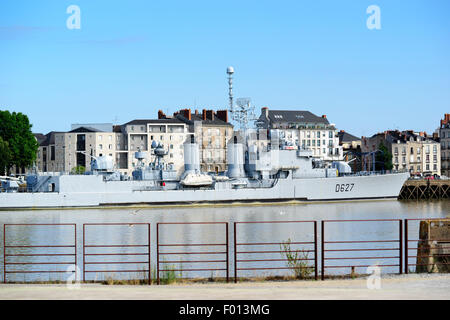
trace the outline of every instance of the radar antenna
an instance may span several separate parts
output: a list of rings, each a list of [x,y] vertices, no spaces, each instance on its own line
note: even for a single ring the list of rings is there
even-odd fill
[[[255,121],[256,117],[254,111],[254,107],[251,103],[251,98],[238,98],[236,101],[237,106],[234,106],[233,98],[232,83],[232,76],[234,73],[234,68],[230,66],[227,69],[229,89],[229,111],[231,116],[231,120],[235,122],[236,126],[241,130],[245,131],[248,127],[248,123],[251,121]]]

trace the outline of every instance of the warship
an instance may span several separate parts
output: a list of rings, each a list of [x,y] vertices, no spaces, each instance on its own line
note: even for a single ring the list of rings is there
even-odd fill
[[[53,173],[34,173],[26,176],[26,192],[18,192],[18,183],[13,181],[4,181],[0,195],[0,209],[52,208],[119,206],[143,205],[147,206],[210,203],[277,202],[288,201],[331,201],[397,198],[404,182],[409,176],[409,172],[364,172],[352,173],[349,164],[341,160],[326,164],[315,159],[310,150],[279,139],[277,143],[272,144],[262,151],[258,146],[240,142],[235,138],[227,145],[227,171],[221,174],[204,173],[200,169],[199,144],[192,138],[184,143],[184,171],[179,177],[172,165],[162,161],[166,152],[163,145],[153,140],[151,150],[155,160],[147,166],[143,164],[146,154],[140,151],[134,154],[139,163],[129,178],[114,170],[113,160],[110,156],[92,157],[92,170],[82,175]]]

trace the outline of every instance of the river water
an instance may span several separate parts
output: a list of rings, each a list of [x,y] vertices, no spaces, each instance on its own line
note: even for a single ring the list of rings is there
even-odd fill
[[[276,204],[181,207],[46,210],[0,211],[0,225],[6,224],[6,253],[1,243],[1,278],[4,279],[3,264],[5,252],[8,265],[4,267],[8,271],[61,271],[57,273],[7,273],[7,281],[32,281],[65,280],[71,275],[65,271],[73,259],[74,247],[44,247],[54,245],[70,246],[75,244],[75,234],[73,225],[55,226],[29,226],[8,224],[76,224],[76,236],[77,264],[83,274],[83,262],[90,262],[86,267],[85,280],[100,280],[108,277],[129,278],[144,276],[147,264],[138,262],[148,261],[148,247],[145,246],[150,238],[150,255],[152,270],[156,265],[156,223],[163,223],[159,227],[159,244],[178,244],[178,246],[159,246],[161,266],[170,266],[177,269],[224,269],[228,264],[230,277],[234,275],[234,237],[233,222],[278,221],[317,221],[317,232],[320,271],[320,256],[321,220],[405,219],[436,218],[450,217],[450,201],[405,202],[390,200],[379,201],[291,204]],[[301,258],[312,259],[314,244],[305,243],[314,241],[314,223],[243,223],[237,225],[236,240],[238,244],[238,252],[261,251],[282,251],[282,242],[292,241],[291,248],[306,251],[300,252]],[[356,271],[364,273],[366,265],[378,264],[383,265],[382,272],[398,272],[399,259],[398,242],[360,243],[327,243],[326,249],[348,249],[381,248],[392,249],[386,251],[326,252],[326,258],[365,257],[369,255],[378,259],[347,260],[343,259],[327,260],[327,266],[363,265]],[[374,240],[387,241],[399,239],[399,223],[395,221],[373,222],[326,222],[325,241],[353,241]],[[238,269],[265,268],[287,268],[284,253],[274,252],[270,253],[238,253],[238,260],[272,260],[239,262]],[[261,276],[290,274],[293,270],[279,269],[262,270],[239,270],[239,276]],[[225,276],[225,270],[182,271],[182,277],[196,277]],[[225,224],[184,224],[193,222],[229,222],[228,238],[229,260],[227,264],[225,253],[227,237]],[[411,221],[408,234],[410,239],[418,239],[418,221]],[[349,268],[326,268],[326,274],[349,273]],[[87,225],[83,228],[84,223],[125,223],[129,225]],[[85,246],[104,245],[108,247],[85,247],[85,253],[93,255],[83,257],[83,232]],[[24,264],[29,262],[58,262],[62,264]],[[180,244],[211,244],[208,246],[180,246]],[[250,243],[269,243],[275,244],[267,245],[244,245]],[[212,252],[207,254],[184,254],[188,252]],[[42,254],[69,254],[65,256],[42,255]],[[134,253],[122,257],[116,253]],[[305,260],[311,267],[314,260]],[[110,247],[117,245],[128,245],[129,247]],[[20,254],[23,256],[7,256],[10,254]],[[136,272],[121,272],[121,270],[131,270]],[[189,262],[203,260],[213,262]],[[40,247],[24,247],[20,246],[44,246]],[[0,234],[3,240],[3,227]],[[118,265],[114,262],[127,262]],[[410,251],[410,255],[415,255],[414,251]],[[410,263],[416,262],[412,257]]]

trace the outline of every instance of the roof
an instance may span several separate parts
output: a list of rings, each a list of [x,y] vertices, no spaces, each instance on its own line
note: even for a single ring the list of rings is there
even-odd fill
[[[79,132],[104,132],[100,130],[95,128],[86,126],[82,126],[68,132],[74,133]]]
[[[308,111],[303,111],[281,110],[269,110],[268,117],[271,122],[285,122],[318,123],[329,124],[329,121],[324,117],[319,117]]]
[[[40,144],[40,146],[47,146],[53,144],[55,144],[55,134],[58,133],[64,133],[62,132],[52,131],[45,135],[45,140],[43,140]]]
[[[149,123],[163,124],[164,123],[181,123],[183,122],[176,118],[167,118],[165,119],[136,119],[131,121],[124,124],[124,126],[129,125],[145,125]]]
[[[44,134],[40,133],[33,133],[33,134],[35,137],[39,145],[44,141],[45,141],[46,137]]]
[[[191,120],[189,120],[181,114],[178,114],[176,117],[182,121],[190,125],[192,125],[197,121],[201,121],[202,125],[221,126],[228,126],[232,127],[233,125],[218,118],[217,115],[214,115],[214,120],[210,120],[210,119],[203,120],[202,115],[202,114],[198,113],[200,114],[191,113]]]
[[[339,141],[341,142],[345,142],[358,141],[362,139],[348,133],[344,131],[339,131],[341,132],[338,132]]]

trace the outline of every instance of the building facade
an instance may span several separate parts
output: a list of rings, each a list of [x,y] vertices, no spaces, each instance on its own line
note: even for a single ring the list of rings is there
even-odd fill
[[[135,157],[135,152],[140,151],[145,153],[148,157],[143,161],[146,166],[155,160],[155,156],[151,147],[153,141],[159,144],[162,144],[167,153],[163,158],[166,164],[172,164],[179,175],[184,171],[184,152],[183,145],[189,132],[188,127],[185,123],[175,118],[160,118],[162,119],[134,120],[122,125],[123,142],[124,152],[120,161],[126,165],[127,172],[131,175],[131,173],[136,167],[138,161]]]
[[[330,123],[325,115],[319,117],[308,111],[269,110],[267,107],[261,108],[261,114],[256,123],[257,128],[272,130],[277,130],[282,138],[289,142],[300,146],[305,149],[309,149],[313,152],[313,157],[326,161],[343,161],[343,148],[339,143],[339,139],[335,125]]]
[[[183,122],[189,127],[189,131],[194,135],[195,141],[199,144],[200,150],[200,162],[201,170],[205,172],[223,172],[227,170],[227,148],[228,140],[233,136],[233,125],[228,122],[228,110],[222,110],[216,111],[203,109],[201,113],[196,109],[193,114],[190,109],[183,109],[173,114],[175,118]],[[161,112],[158,116],[165,117]]]
[[[343,155],[344,159],[351,167],[353,172],[357,172],[362,171],[361,143],[361,139],[344,131],[345,130],[340,130],[338,133],[339,140],[339,144],[343,147]]]
[[[441,174],[440,156],[441,152],[439,143],[431,138],[425,132],[401,131],[395,131],[386,131],[383,133],[379,133],[369,138],[362,137],[361,149],[363,153],[369,153],[378,150],[380,143],[387,147],[392,156],[393,170],[404,170],[408,171],[412,174]],[[373,157],[363,157],[363,167],[371,169],[373,165]]]
[[[450,177],[450,114],[445,114],[443,119],[440,122],[439,135],[441,151],[441,174]]]
[[[212,172],[221,172],[226,170],[226,154],[227,140],[232,136],[233,127],[228,121],[228,115],[226,111],[203,110],[201,114],[197,111],[192,114],[188,108],[177,112],[172,116],[168,117],[162,111],[158,111],[158,119],[136,119],[119,126],[114,126],[110,124],[80,124],[72,125],[72,130],[68,132],[51,132],[46,135],[36,134],[36,138],[40,143],[36,163],[39,172],[69,172],[77,166],[84,166],[87,172],[91,170],[91,157],[108,156],[112,157],[115,164],[115,168],[123,174],[131,176],[132,172],[136,167],[139,161],[134,157],[137,151],[143,152],[147,157],[143,160],[143,165],[148,165],[156,159],[151,146],[153,142],[161,144],[166,151],[164,158],[165,163],[172,164],[180,176],[184,170],[184,149],[183,145],[192,134],[200,146],[201,170]]]

